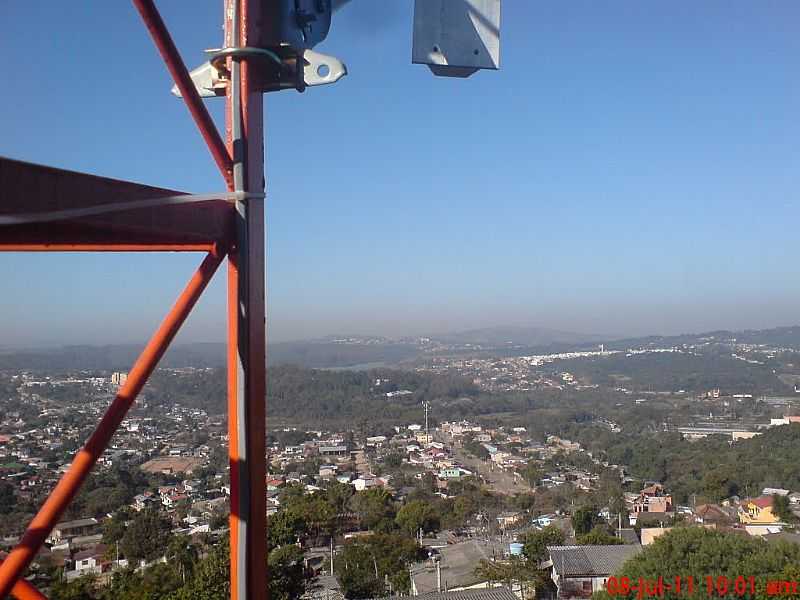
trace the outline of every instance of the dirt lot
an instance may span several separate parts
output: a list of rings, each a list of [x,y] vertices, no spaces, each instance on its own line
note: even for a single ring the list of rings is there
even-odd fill
[[[141,465],[141,470],[152,473],[163,473],[167,474],[178,473],[190,473],[202,464],[202,459],[191,457],[157,457],[148,461]]]

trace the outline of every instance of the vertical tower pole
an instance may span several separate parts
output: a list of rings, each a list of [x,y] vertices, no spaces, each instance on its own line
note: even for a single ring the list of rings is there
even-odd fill
[[[266,406],[265,246],[264,200],[251,198],[236,205],[236,245],[230,256],[228,274],[229,328],[228,377],[229,409],[229,450],[231,471],[231,600],[266,600],[266,505],[265,414]],[[230,62],[231,81],[226,95],[226,133],[228,147],[233,157],[233,190],[259,193],[264,191],[264,155],[263,100],[256,67],[243,57]],[[232,48],[258,44],[261,24],[261,0],[225,0],[225,45]]]

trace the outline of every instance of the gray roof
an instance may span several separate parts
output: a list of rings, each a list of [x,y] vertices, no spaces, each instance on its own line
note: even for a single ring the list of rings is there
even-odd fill
[[[421,600],[518,600],[517,596],[509,589],[505,587],[496,587],[498,588],[469,590],[446,592],[433,592],[419,595],[414,598]]]
[[[628,559],[642,551],[641,545],[626,544],[624,545],[549,546],[548,549],[553,566],[559,576],[577,576],[582,575],[591,576],[606,576],[617,572]]]
[[[447,545],[438,549],[441,569],[441,578],[443,587],[451,588],[472,586],[485,580],[475,574],[475,568],[481,560],[490,560],[494,557],[501,557],[508,547],[500,543],[492,543],[477,539],[473,539],[460,543]],[[437,579],[436,570],[431,560],[415,566],[412,575],[415,587],[420,596],[433,592],[437,589]]]
[[[98,524],[98,520],[94,518],[84,518],[71,521],[67,521],[58,523],[54,528],[56,530],[61,530],[77,528],[91,526]]]
[[[618,534],[625,544],[639,544],[640,542],[638,537],[634,529],[619,529]]]

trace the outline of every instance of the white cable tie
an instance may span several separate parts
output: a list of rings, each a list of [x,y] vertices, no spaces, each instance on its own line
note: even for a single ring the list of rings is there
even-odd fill
[[[159,206],[198,203],[214,201],[244,201],[248,199],[265,199],[265,193],[236,191],[230,192],[203,194],[184,194],[115,203],[89,207],[37,213],[26,213],[15,215],[0,215],[0,226],[7,225],[20,225],[73,219]]]

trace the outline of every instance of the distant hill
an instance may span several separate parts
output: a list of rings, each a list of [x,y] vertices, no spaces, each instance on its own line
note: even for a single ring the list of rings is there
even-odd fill
[[[800,349],[800,326],[793,325],[760,330],[721,330],[699,333],[690,333],[671,336],[650,336],[612,340],[608,340],[606,344],[609,349],[620,349],[649,346],[659,347],[678,346],[684,344],[693,344],[712,341],[723,342],[732,342],[748,344],[762,344],[774,347],[782,347]]]
[[[269,344],[267,354],[268,364],[275,366],[282,365],[293,365],[310,368],[345,368],[364,365],[394,364],[416,356],[418,351],[415,345],[390,342],[370,345],[345,344],[328,341],[311,341],[307,342],[284,342]],[[0,350],[0,369],[15,370],[25,369],[36,370],[46,369],[61,370],[129,370],[142,348],[138,344],[94,346],[86,345],[30,350]],[[195,343],[172,346],[159,365],[172,368],[189,367],[221,367],[226,365],[226,346],[222,343]]]
[[[790,326],[761,330],[730,331],[724,330],[703,333],[618,339],[538,327],[501,326],[428,336],[435,342],[457,347],[445,351],[449,354],[504,356],[591,349],[603,341],[608,349],[625,349],[633,347],[667,347],[711,341],[748,343],[800,349],[800,326]],[[341,337],[316,340],[272,343],[268,344],[267,361],[270,366],[292,365],[315,369],[393,366],[421,357],[425,347],[407,339],[400,341],[377,337]],[[128,370],[143,347],[135,344],[102,346],[80,345],[41,349],[17,350],[8,347],[0,348],[0,369],[111,370]],[[219,367],[225,365],[226,352],[224,343],[191,343],[172,347],[161,362],[163,367]]]
[[[535,347],[536,346],[547,346],[555,344],[583,344],[603,340],[602,336],[578,333],[538,327],[498,326],[471,330],[455,333],[432,335],[432,339],[446,343],[461,344],[472,344],[484,346],[492,346],[515,345]]]
[[[0,369],[15,370],[25,369],[36,370],[119,370],[128,371],[142,349],[143,345],[125,344],[99,346],[85,345],[67,346],[51,348],[13,351],[8,349],[0,353]],[[225,346],[219,343],[179,345],[169,349],[160,366],[181,367],[193,366],[198,367],[224,366],[225,362]]]

